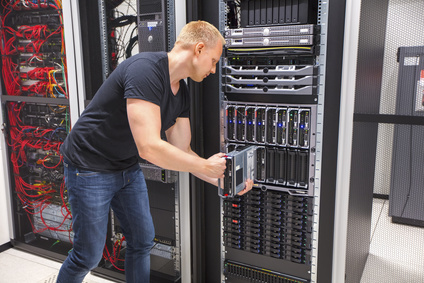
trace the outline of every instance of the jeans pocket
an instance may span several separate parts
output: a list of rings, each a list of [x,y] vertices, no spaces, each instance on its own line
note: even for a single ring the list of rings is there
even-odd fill
[[[85,177],[95,176],[99,174],[100,174],[100,172],[92,171],[81,169],[78,168],[77,171],[76,175],[78,176]]]
[[[63,161],[64,171],[64,176],[65,184],[67,183],[69,176],[68,177],[69,171],[69,166],[68,161],[67,163],[64,159]]]

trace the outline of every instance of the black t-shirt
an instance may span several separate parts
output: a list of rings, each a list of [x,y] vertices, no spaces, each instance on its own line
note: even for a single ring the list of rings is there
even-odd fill
[[[143,52],[131,57],[120,64],[111,74],[99,89],[96,94],[74,126],[61,147],[61,154],[70,162],[79,168],[97,171],[104,171],[108,172],[127,169],[138,162],[138,152],[128,123],[126,104],[126,98],[134,98],[146,100],[160,106],[162,127],[162,133],[172,126],[178,117],[189,117],[189,108],[190,100],[187,86],[184,80],[180,80],[180,87],[176,96],[171,91],[167,52]]]

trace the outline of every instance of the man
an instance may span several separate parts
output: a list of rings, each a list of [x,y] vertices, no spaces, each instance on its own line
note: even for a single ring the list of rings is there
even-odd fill
[[[146,184],[138,162],[138,155],[148,161],[165,169],[190,172],[201,179],[216,185],[218,178],[222,178],[225,168],[224,153],[218,153],[207,159],[200,158],[190,148],[191,132],[189,118],[189,96],[187,86],[184,79],[189,77],[199,83],[210,74],[214,74],[225,42],[222,36],[215,27],[205,21],[196,21],[188,24],[183,28],[171,52],[141,53],[129,58],[118,66],[100,88],[95,96],[73,128],[61,148],[64,159],[66,184],[73,217],[74,248],[60,269],[57,282],[82,282],[86,274],[97,265],[101,259],[106,237],[108,215],[110,206],[120,221],[127,244],[125,262],[126,282],[149,282],[150,272],[150,250],[153,245],[154,229],[149,207]],[[248,180],[243,194],[252,188],[253,182]],[[161,133],[165,133],[167,141],[162,140]]]

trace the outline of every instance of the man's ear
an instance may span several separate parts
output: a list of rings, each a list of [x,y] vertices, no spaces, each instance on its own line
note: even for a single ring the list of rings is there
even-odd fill
[[[194,51],[196,56],[201,54],[201,52],[203,52],[205,48],[205,44],[203,42],[199,42],[195,45],[195,49]]]

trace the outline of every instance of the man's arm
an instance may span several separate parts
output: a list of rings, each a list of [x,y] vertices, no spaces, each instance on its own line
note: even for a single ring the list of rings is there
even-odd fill
[[[182,150],[194,156],[198,156],[191,148],[190,143],[191,145],[191,133],[190,122],[188,118],[178,118],[173,126],[166,131],[167,140],[172,144]],[[218,178],[212,178],[203,174],[199,173],[191,173],[199,178],[216,186],[218,186]],[[252,188],[253,184],[253,180],[247,180],[245,184],[245,189],[238,194],[241,195],[247,192]]]
[[[191,145],[191,131],[190,122],[188,118],[177,118],[176,123],[170,128],[166,131],[166,135],[168,142],[180,149],[194,156],[198,156],[191,148],[190,143]],[[218,178],[211,178],[203,174],[199,173],[193,173],[192,174],[199,178],[216,186],[218,186]]]
[[[210,178],[221,178],[225,169],[225,162],[220,154],[215,155],[208,159],[204,159],[184,151],[168,142],[162,140],[160,135],[161,125],[160,107],[153,103],[139,99],[127,99],[127,112],[130,127],[140,156],[150,162],[165,169],[189,172],[204,175]]]

